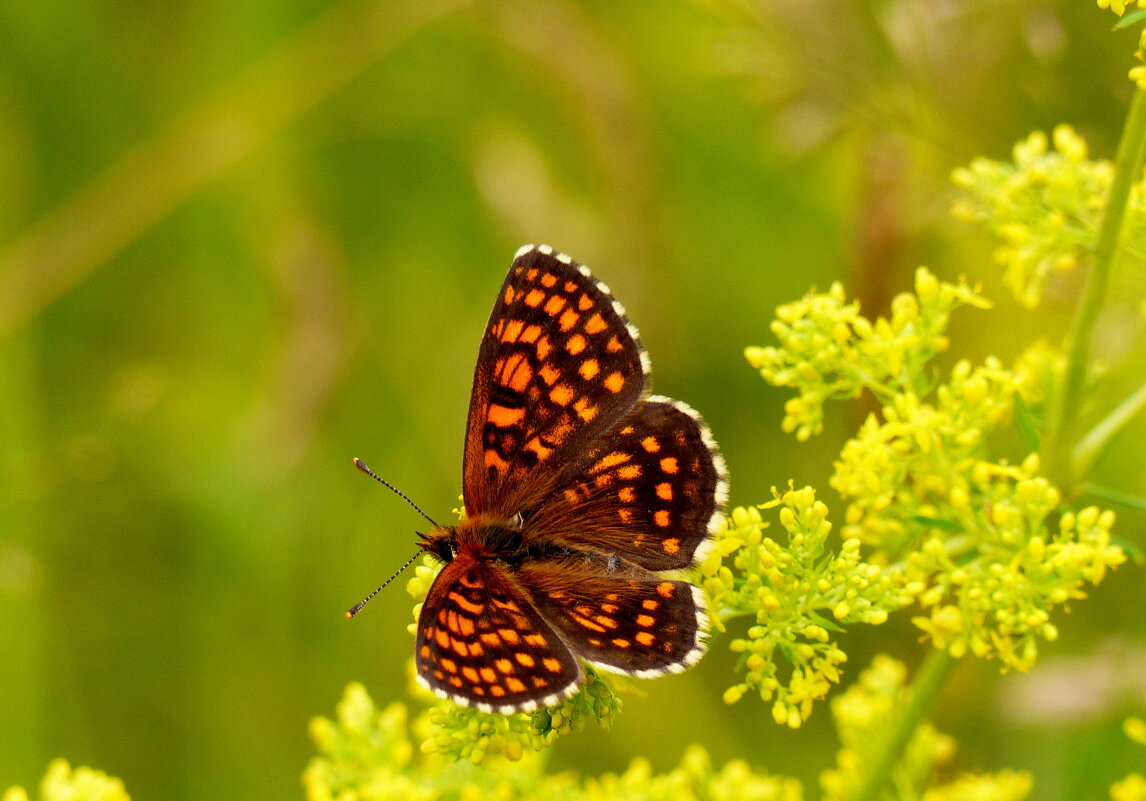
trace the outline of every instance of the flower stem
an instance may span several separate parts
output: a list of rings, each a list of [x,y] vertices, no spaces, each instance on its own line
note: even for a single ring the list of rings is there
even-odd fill
[[[1082,298],[1072,321],[1061,395],[1053,416],[1045,452],[1048,475],[1056,485],[1068,492],[1079,477],[1071,457],[1071,452],[1076,435],[1084,385],[1091,355],[1091,347],[1095,323],[1102,306],[1109,277],[1115,260],[1130,191],[1141,172],[1146,146],[1146,94],[1138,89],[1132,101],[1116,157],[1115,172],[1096,239],[1091,267],[1084,286]]]
[[[1146,383],[1126,398],[1098,424],[1080,438],[1073,450],[1072,461],[1079,475],[1085,475],[1109,442],[1128,422],[1146,408]]]
[[[899,716],[893,721],[871,764],[871,768],[854,797],[854,801],[875,801],[887,784],[896,765],[901,759],[911,737],[933,708],[941,690],[958,662],[944,650],[932,649],[919,669],[912,687],[910,698]]]

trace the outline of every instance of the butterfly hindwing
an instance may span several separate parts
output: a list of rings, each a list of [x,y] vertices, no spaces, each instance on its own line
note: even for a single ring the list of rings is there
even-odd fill
[[[518,577],[537,607],[578,656],[608,669],[644,678],[682,671],[699,660],[704,653],[707,619],[702,593],[689,582],[667,579],[613,557],[582,555],[523,563]]]
[[[534,537],[568,543],[622,557],[651,571],[688,567],[698,556],[698,551],[720,525],[727,491],[724,462],[702,419],[689,406],[673,399],[653,396],[640,401],[623,419],[590,447],[554,498],[526,519]]]
[[[502,564],[459,555],[446,564],[435,579],[419,616],[415,656],[419,680],[438,695],[486,711],[508,712],[528,710],[551,705],[572,694],[583,676],[577,660],[528,599],[518,590]]]

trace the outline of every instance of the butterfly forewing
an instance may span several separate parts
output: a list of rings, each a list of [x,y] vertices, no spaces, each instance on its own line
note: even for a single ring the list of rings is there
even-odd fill
[[[583,266],[543,246],[518,252],[491,314],[479,351],[467,427],[463,487],[466,510],[471,516],[488,510],[508,516],[543,500],[569,465],[578,462],[581,453],[635,404],[646,384],[643,352],[621,306]]]
[[[508,712],[529,710],[553,704],[573,693],[582,676],[577,660],[528,599],[517,588],[501,563],[459,555],[445,565],[438,575],[419,615],[416,649],[417,674],[424,685],[442,697],[487,711]]]

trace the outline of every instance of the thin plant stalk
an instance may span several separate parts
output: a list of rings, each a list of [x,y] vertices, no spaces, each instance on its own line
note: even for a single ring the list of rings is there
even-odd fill
[[[920,724],[930,716],[940,693],[957,663],[945,650],[932,649],[922,664],[914,680],[908,701],[900,714],[891,721],[890,726],[871,763],[871,768],[854,797],[854,801],[875,801],[890,780],[892,772],[902,758],[908,743]]]
[[[1082,402],[1083,389],[1090,361],[1095,324],[1104,301],[1107,286],[1117,255],[1117,251],[1131,189],[1141,174],[1143,158],[1146,153],[1146,95],[1139,89],[1133,98],[1116,157],[1115,172],[1097,235],[1092,262],[1071,328],[1061,394],[1052,421],[1044,452],[1049,476],[1056,485],[1068,491],[1079,478],[1071,453],[1077,435],[1078,417]]]

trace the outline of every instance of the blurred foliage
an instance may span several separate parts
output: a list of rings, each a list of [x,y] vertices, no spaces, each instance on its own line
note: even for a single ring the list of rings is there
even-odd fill
[[[996,300],[1003,297],[988,238],[948,218],[950,170],[979,156],[1002,160],[1028,132],[1072,124],[1097,158],[1111,158],[1125,112],[1138,33],[1082,0],[867,0],[860,2],[432,0],[422,3],[302,0],[142,4],[97,0],[0,1],[0,550],[0,785],[33,786],[56,755],[121,776],[136,798],[299,797],[298,772],[310,756],[304,723],[358,679],[385,705],[407,696],[407,598],[383,595],[350,625],[341,612],[407,558],[419,518],[350,469],[359,454],[434,514],[456,503],[463,424],[478,337],[511,254],[523,242],[547,241],[590,265],[626,305],[652,356],[657,388],[702,410],[729,460],[734,503],[756,503],[790,479],[826,488],[832,459],[859,420],[825,420],[824,435],[798,447],[779,432],[786,394],[763,386],[742,363],[743,347],[765,339],[773,307],[842,279],[869,317],[881,316],[921,262],[949,281],[964,273]],[[1020,768],[1035,777],[1032,798],[1101,798],[1142,759],[1120,731],[1125,710],[1145,705],[1141,574],[1120,570],[1060,624],[1061,642],[1044,648],[1037,673],[999,678],[992,664],[964,662],[935,723],[960,740],[959,766]],[[755,705],[722,706],[733,658],[719,648],[687,675],[642,683],[609,734],[563,738],[551,766],[620,775],[641,754],[650,772],[672,771],[689,742],[705,742],[713,765],[738,759],[812,783],[836,743],[826,720],[788,732]],[[967,349],[1011,362],[1035,335],[1058,340],[1079,288],[1077,271],[1049,277],[1043,306],[1015,334],[1017,306],[952,324]],[[1123,273],[1096,335],[1096,356],[1146,371],[1146,353],[1137,347],[1143,274]],[[1096,478],[1129,496],[1146,494],[1139,421],[1095,467]],[[875,646],[857,631],[847,645],[863,665]],[[1138,532],[1142,513],[1120,509],[1119,527]]]

